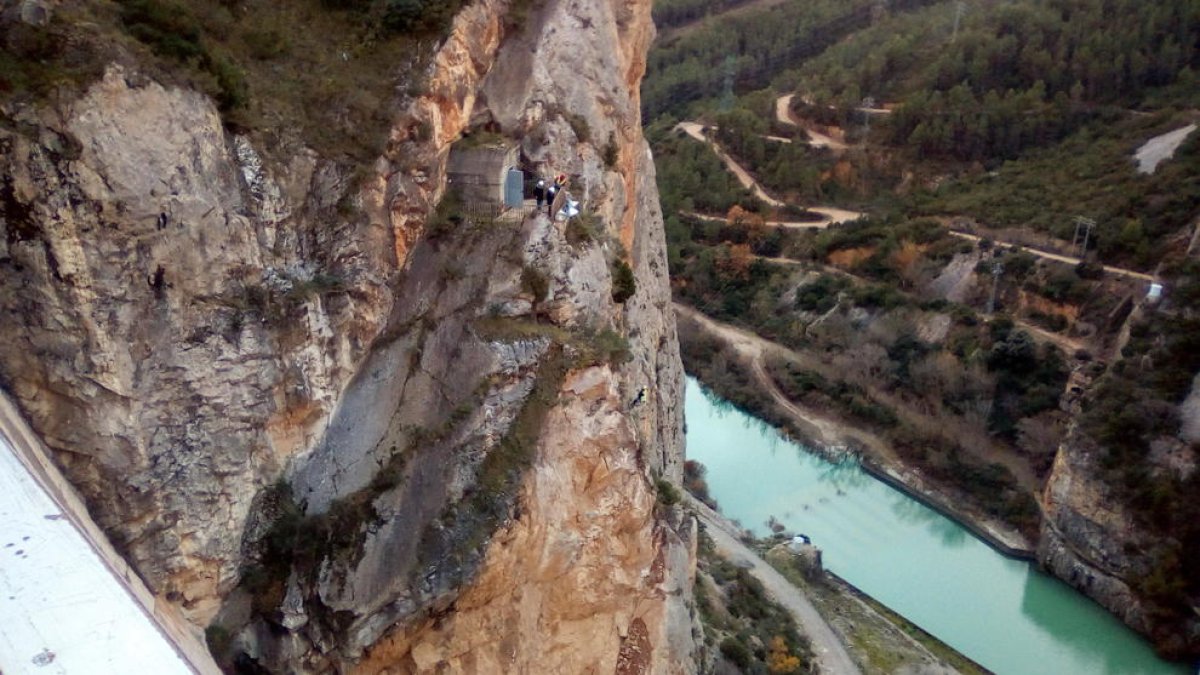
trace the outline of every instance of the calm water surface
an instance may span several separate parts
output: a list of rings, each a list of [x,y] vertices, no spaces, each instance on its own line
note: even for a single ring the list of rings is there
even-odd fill
[[[806,533],[823,550],[825,566],[969,657],[1000,675],[1113,675],[1192,672],[1189,668],[1157,659],[1150,645],[1090,600],[1026,563],[1003,557],[954,522],[861,471],[855,463],[831,464],[781,437],[776,431],[703,392],[695,380],[689,378],[686,397],[687,456],[708,466],[707,482],[723,513],[762,536],[767,533],[766,520],[773,515],[794,532]]]

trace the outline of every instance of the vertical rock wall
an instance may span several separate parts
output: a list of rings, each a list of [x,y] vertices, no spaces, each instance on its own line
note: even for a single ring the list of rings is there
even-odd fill
[[[15,123],[0,132],[0,383],[12,393],[111,537],[155,592],[202,626],[217,616],[237,629],[238,650],[287,671],[450,669],[483,673],[496,664],[578,673],[587,663],[622,672],[688,672],[692,647],[690,596],[695,527],[675,510],[656,504],[655,478],[679,479],[682,460],[682,373],[669,301],[664,240],[651,159],[640,129],[638,91],[652,31],[649,0],[536,0],[519,26],[508,20],[504,0],[478,0],[462,11],[434,59],[426,94],[399,103],[387,151],[369,170],[339,165],[299,146],[263,159],[252,136],[230,136],[210,100],[195,92],[162,86],[132,68],[115,66],[79,100],[4,111]],[[600,223],[594,239],[580,244],[546,217],[425,236],[426,217],[445,190],[444,166],[449,144],[477,123],[519,140],[525,157],[547,175],[567,173],[572,193]],[[579,358],[553,393],[526,470],[477,518],[487,459],[522,420],[551,353],[586,350],[581,337],[608,333],[623,337],[630,357],[606,363]],[[307,518],[361,516],[343,523],[351,548],[254,590],[236,586],[279,524],[272,503],[285,480]],[[489,320],[537,324],[549,317],[551,335],[570,334],[566,348],[545,337],[513,337],[480,329]],[[638,290],[623,304],[612,301],[609,265],[619,258],[632,265]],[[547,277],[547,297],[532,297],[523,279],[530,268]],[[642,387],[646,401],[630,407]]]

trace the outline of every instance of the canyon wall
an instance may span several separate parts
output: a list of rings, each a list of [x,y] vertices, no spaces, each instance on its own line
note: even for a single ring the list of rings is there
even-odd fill
[[[212,101],[196,91],[160,84],[131,62],[115,63],[78,98],[5,108],[0,135],[0,377],[116,545],[156,594],[210,632],[210,643],[226,666],[254,663],[280,672],[502,670],[689,672],[694,648],[690,600],[695,524],[659,494],[658,480],[678,481],[682,463],[682,376],[668,290],[665,248],[652,162],[640,128],[638,91],[652,30],[649,0],[521,2],[525,17],[514,22],[509,1],[476,0],[457,15],[449,37],[436,48],[426,85],[396,101],[387,151],[370,166],[351,166],[298,146],[265,152],[255,132],[230,133]],[[572,225],[537,212],[430,214],[446,193],[446,161],[452,142],[483,129],[519,146],[526,165],[548,176],[564,173],[588,218]],[[613,295],[614,273],[623,262],[633,268],[633,294]]]

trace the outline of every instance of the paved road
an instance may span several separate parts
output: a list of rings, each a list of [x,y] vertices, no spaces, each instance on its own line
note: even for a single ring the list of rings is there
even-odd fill
[[[746,570],[761,582],[768,595],[791,613],[810,642],[821,673],[825,675],[856,675],[861,672],[833,630],[802,592],[739,540],[736,528],[724,518],[689,495],[685,495],[689,504],[706,527],[706,532],[714,542],[718,554]]]

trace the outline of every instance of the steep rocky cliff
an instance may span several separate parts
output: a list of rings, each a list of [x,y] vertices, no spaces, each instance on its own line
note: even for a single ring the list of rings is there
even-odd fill
[[[694,560],[694,524],[656,499],[656,479],[678,480],[682,461],[682,388],[654,172],[638,120],[638,90],[652,29],[648,0],[519,2],[526,18],[513,22],[509,1],[477,0],[462,10],[436,52],[424,87],[396,101],[386,153],[368,167],[330,159],[300,145],[266,151],[258,133],[231,133],[206,95],[160,83],[126,58],[78,97],[5,107],[0,134],[0,377],[86,499],[96,518],[157,594],[179,604],[229,664],[254,662],[277,671],[521,671],[686,672],[693,648],[689,602]],[[452,142],[480,127],[518,142],[526,164],[548,174],[567,173],[590,224],[555,222],[542,213],[493,216],[434,209],[446,193],[445,164]],[[611,269],[631,265],[637,291],[614,296]]]
[[[1200,649],[1200,618],[1196,613],[1196,599],[1188,597],[1186,589],[1173,586],[1171,578],[1178,571],[1164,568],[1191,563],[1180,561],[1172,549],[1179,544],[1140,523],[1124,497],[1105,481],[1098,464],[1103,453],[1094,441],[1076,428],[1060,448],[1043,494],[1044,517],[1037,553],[1039,562],[1050,572],[1100,603],[1132,628],[1149,637],[1160,651],[1175,658],[1190,657]]]
[[[1074,416],[1070,431],[1059,447],[1042,495],[1043,518],[1037,553],[1039,562],[1050,572],[1097,601],[1131,627],[1150,638],[1160,652],[1174,658],[1195,658],[1200,652],[1200,598],[1196,594],[1194,558],[1200,541],[1192,496],[1199,483],[1196,446],[1188,440],[1186,419],[1190,393],[1178,406],[1156,398],[1157,392],[1139,383],[1158,376],[1155,369],[1191,371],[1160,351],[1151,356],[1129,341],[1131,328],[1143,337],[1140,344],[1160,347],[1177,341],[1153,321],[1181,322],[1186,316],[1173,307],[1139,304],[1131,313],[1120,343],[1131,348],[1114,352],[1118,359],[1099,380],[1078,372],[1072,379],[1075,391],[1064,396],[1065,406]],[[1176,379],[1194,392],[1191,376]],[[1186,279],[1173,279],[1176,289],[1183,289]]]

